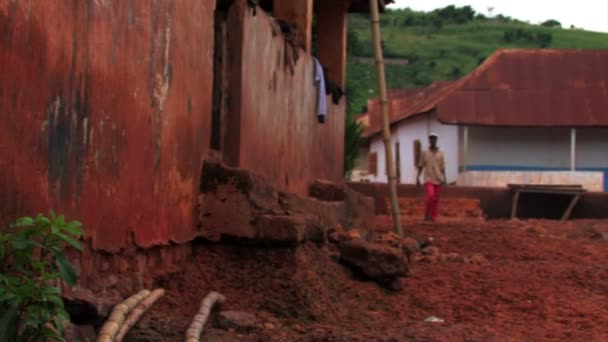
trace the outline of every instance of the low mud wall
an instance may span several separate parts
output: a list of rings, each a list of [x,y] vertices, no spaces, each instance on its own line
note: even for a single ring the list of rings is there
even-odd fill
[[[512,201],[511,192],[505,188],[475,187],[447,186],[442,189],[442,198],[464,198],[479,199],[481,208],[488,219],[505,219],[510,217]],[[567,196],[525,194],[520,197],[518,209],[518,217],[523,218],[540,217],[554,219],[559,218],[571,199]],[[572,214],[573,219],[591,218],[596,219],[608,218],[608,193],[593,192],[583,195]],[[389,214],[389,209],[386,200],[389,196],[387,184],[379,183],[348,183],[351,188],[365,195],[375,198],[376,214],[381,215]],[[419,198],[420,202],[424,200],[424,189],[409,185],[398,185],[398,196],[402,198]]]

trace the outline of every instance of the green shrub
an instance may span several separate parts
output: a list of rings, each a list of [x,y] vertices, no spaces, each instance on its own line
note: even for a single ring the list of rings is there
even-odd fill
[[[63,322],[69,318],[56,283],[62,280],[73,287],[77,282],[77,272],[64,253],[67,246],[83,251],[79,240],[84,234],[78,221],[66,222],[64,216],[56,216],[52,211],[48,218],[40,214],[34,218],[30,217],[22,217],[4,233],[0,232],[0,342],[19,341],[41,341],[48,340],[63,341]]]

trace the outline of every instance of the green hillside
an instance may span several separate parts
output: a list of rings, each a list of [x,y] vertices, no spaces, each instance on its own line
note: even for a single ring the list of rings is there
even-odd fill
[[[384,54],[386,58],[403,58],[409,61],[410,65],[386,65],[388,88],[397,88],[427,85],[436,80],[455,79],[467,74],[475,68],[497,49],[509,47],[528,48],[608,48],[608,34],[589,32],[576,29],[564,29],[550,25],[559,24],[550,20],[543,26],[532,25],[498,15],[494,18],[489,19],[475,13],[468,7],[456,8],[452,6],[430,13],[414,12],[408,9],[402,10],[390,10],[383,14],[381,19]],[[355,57],[371,57],[373,53],[369,18],[363,15],[351,15],[349,19],[349,44],[350,54],[348,67],[347,90],[349,97],[349,115],[356,115],[362,112],[368,98],[377,96],[377,87],[375,69],[373,64],[357,62]]]

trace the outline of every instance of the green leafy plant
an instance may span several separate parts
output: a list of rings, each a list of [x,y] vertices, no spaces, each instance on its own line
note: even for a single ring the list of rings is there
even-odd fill
[[[64,216],[57,216],[52,211],[48,217],[41,214],[35,217],[22,217],[4,233],[0,232],[0,342],[17,341],[44,341],[48,340],[63,341],[63,322],[69,319],[57,286],[60,280],[72,286],[77,284],[77,272],[64,253],[67,246],[82,251],[82,246],[79,241],[83,234],[80,222],[76,221],[66,222]]]

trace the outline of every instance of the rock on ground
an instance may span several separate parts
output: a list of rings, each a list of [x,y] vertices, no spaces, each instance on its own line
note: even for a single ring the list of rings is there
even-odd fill
[[[245,312],[233,311],[223,311],[219,313],[217,322],[219,327],[226,330],[234,329],[236,331],[241,332],[245,332],[250,331],[256,328],[258,321],[257,317],[251,314]]]
[[[407,237],[403,239],[403,248],[407,251],[411,253],[415,253],[419,251],[420,251],[420,244],[416,239],[409,237]]]
[[[437,257],[441,255],[440,251],[437,247],[433,246],[429,246],[431,247],[427,247],[421,250],[422,255],[432,256],[436,256]]]
[[[351,267],[363,275],[373,280],[379,281],[383,285],[392,287],[395,279],[406,276],[409,270],[409,266],[405,255],[398,249],[376,244],[369,243],[361,239],[353,239],[355,240],[345,241],[340,244],[340,257],[343,263]]]

